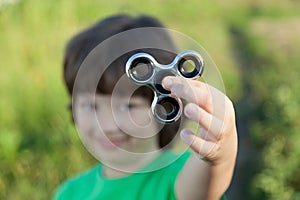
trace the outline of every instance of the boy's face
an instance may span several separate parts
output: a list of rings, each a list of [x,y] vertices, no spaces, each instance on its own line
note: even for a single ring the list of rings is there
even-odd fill
[[[94,95],[82,93],[76,95],[73,108],[75,122],[80,131],[80,135],[83,142],[88,149],[97,159],[101,159],[102,162],[114,165],[118,165],[129,164],[134,161],[134,156],[130,156],[138,153],[147,153],[152,152],[158,149],[157,140],[158,140],[157,135],[159,127],[155,120],[153,119],[150,108],[149,101],[142,97],[138,96],[116,95],[98,94]]]

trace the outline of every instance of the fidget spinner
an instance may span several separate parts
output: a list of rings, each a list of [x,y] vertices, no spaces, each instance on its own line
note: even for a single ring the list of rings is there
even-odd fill
[[[201,76],[204,68],[204,62],[202,56],[196,52],[191,50],[187,50],[178,54],[175,58],[170,64],[164,65],[157,62],[154,57],[147,53],[137,53],[131,56],[128,60],[126,64],[126,73],[130,80],[132,80],[135,84],[140,85],[144,85],[150,87],[154,92],[154,98],[151,107],[152,113],[157,120],[162,123],[170,123],[174,122],[179,119],[182,113],[182,102],[179,98],[174,95],[169,91],[165,90],[162,86],[162,81],[164,77],[169,76],[180,76],[189,79],[195,79]]]

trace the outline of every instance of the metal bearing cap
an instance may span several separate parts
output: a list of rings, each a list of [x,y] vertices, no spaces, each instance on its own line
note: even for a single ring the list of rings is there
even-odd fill
[[[196,52],[191,50],[187,50],[178,54],[175,58],[171,63],[167,65],[163,65],[157,62],[154,57],[147,53],[137,53],[131,56],[128,60],[126,64],[126,73],[129,78],[135,83],[139,85],[145,85],[150,87],[154,92],[154,99],[151,106],[152,112],[155,117],[159,122],[164,123],[171,123],[179,119],[182,113],[182,104],[181,100],[177,97],[173,95],[162,87],[162,81],[164,77],[169,76],[180,76],[189,79],[195,79],[201,76],[203,72],[204,66],[204,62],[202,56]]]

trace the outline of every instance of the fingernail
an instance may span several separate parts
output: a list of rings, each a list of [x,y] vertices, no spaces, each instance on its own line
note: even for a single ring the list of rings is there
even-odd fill
[[[171,84],[172,86],[172,82],[171,78],[167,77],[163,79],[163,84],[168,88],[170,88]]]
[[[182,130],[181,133],[181,137],[183,141],[189,145],[191,145],[193,141],[193,136],[192,138],[193,134],[192,133],[186,130]]]
[[[185,115],[188,117],[193,117],[191,116],[195,115],[197,107],[195,107],[197,106],[191,103],[190,103],[187,105],[186,106],[184,110]]]

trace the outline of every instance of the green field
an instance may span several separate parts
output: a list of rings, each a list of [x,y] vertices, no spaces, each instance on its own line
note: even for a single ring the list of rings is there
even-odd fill
[[[240,142],[236,173],[227,197],[245,199],[276,199],[281,200],[300,199],[300,65],[300,26],[300,1],[280,0],[274,3],[270,0],[245,1],[173,0],[125,1],[119,0],[113,1],[101,0],[85,1],[59,0],[55,1],[13,0],[0,0],[0,179],[0,199],[10,200],[27,199],[50,199],[55,188],[66,178],[86,168],[96,162],[83,147],[73,126],[67,107],[69,99],[62,80],[62,68],[64,47],[69,38],[79,31],[104,17],[122,13],[134,15],[147,14],[157,17],[169,28],[180,32],[194,39],[206,49],[220,70],[228,96],[232,99],[236,108]]]

